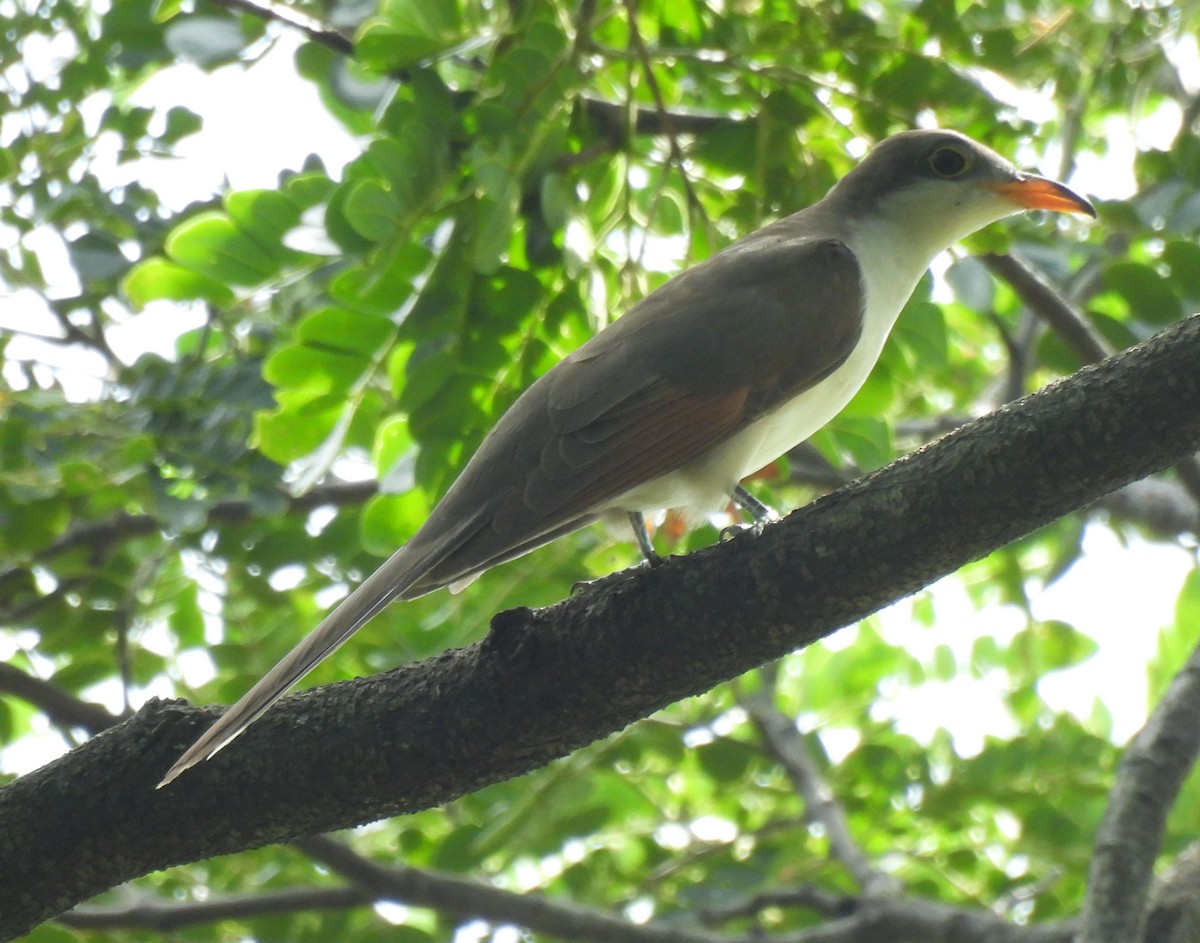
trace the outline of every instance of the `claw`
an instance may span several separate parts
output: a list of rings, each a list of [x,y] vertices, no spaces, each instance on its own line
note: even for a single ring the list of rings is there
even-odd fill
[[[744,534],[749,534],[756,537],[761,535],[766,524],[771,520],[778,520],[778,515],[769,519],[757,520],[750,523],[737,523],[728,525],[720,530],[718,537],[719,541],[724,542],[734,539]]]
[[[663,558],[656,554],[653,558],[647,558],[623,570],[619,570],[591,580],[583,580],[574,582],[571,586],[569,592],[570,596],[582,595],[624,582],[632,580],[643,567],[656,567],[664,563]]]

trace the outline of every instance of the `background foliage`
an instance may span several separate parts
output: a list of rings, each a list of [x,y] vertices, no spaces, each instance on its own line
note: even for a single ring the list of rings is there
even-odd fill
[[[988,269],[1007,251],[1039,268],[1113,348],[1125,347],[1193,310],[1200,291],[1197,18],[1192,5],[973,2],[785,3],[409,0],[329,0],[261,10],[251,2],[2,0],[0,155],[0,342],[5,349],[0,434],[0,744],[10,778],[101,724],[79,701],[134,708],[151,692],[229,703],[284,653],[343,589],[411,535],[499,414],[531,380],[654,286],[742,234],[817,199],[871,142],[913,124],[953,126],[1061,179],[1081,166],[1109,186],[1098,226],[1086,232],[1025,218],[981,234],[911,302],[869,383],[842,417],[752,485],[777,506],[794,506],[1080,364],[1085,356]],[[533,775],[343,838],[359,855],[608,911],[654,926],[781,934],[830,924],[879,886],[1032,927],[1076,916],[1120,751],[1101,690],[1091,710],[1057,711],[1046,701],[1046,679],[1091,657],[1118,626],[1038,619],[1039,594],[1076,564],[1088,529],[1194,547],[1197,491],[1169,477],[999,551],[958,574],[961,589],[928,594],[756,675],[685,703]],[[32,934],[34,941],[91,937],[101,920],[123,939],[151,938],[158,924],[130,904],[166,905],[180,939],[515,939],[500,909],[381,904],[318,846],[270,848],[152,875]],[[224,190],[180,209],[141,177],[204,127],[204,115],[135,104],[138,91],[180,60],[205,72],[252,63],[298,34],[293,83],[308,83],[361,149],[344,168],[311,158],[264,190]],[[630,564],[634,552],[594,529],[489,574],[460,597],[440,593],[383,614],[307,683],[376,672],[469,641],[462,632],[505,606],[550,603],[579,579]],[[1152,705],[1195,643],[1200,577],[1191,570],[1148,670]],[[1174,809],[1164,860],[1172,862],[1200,830],[1196,781]],[[946,599],[966,599],[996,631],[945,641],[964,610]],[[668,551],[715,540],[713,527],[681,540],[667,521],[656,539]],[[195,905],[253,891],[258,908],[207,913]]]

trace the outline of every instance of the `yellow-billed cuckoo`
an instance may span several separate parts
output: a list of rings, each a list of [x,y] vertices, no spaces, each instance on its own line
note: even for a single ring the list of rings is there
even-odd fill
[[[901,133],[881,143],[818,203],[749,235],[663,285],[540,378],[504,414],[420,530],[186,751],[159,784],[163,786],[231,741],[320,660],[393,600],[414,598],[444,586],[460,588],[484,571],[599,519],[673,507],[694,521],[723,506],[743,478],[804,440],[838,413],[867,378],[899,313],[931,261],[954,242],[1001,218],[1028,208],[1096,215],[1089,202],[1057,182],[1021,172],[995,152],[956,132],[924,130]]]

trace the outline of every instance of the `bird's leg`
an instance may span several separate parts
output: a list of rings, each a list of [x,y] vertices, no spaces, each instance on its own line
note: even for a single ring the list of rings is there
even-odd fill
[[[752,523],[748,525],[736,524],[723,528],[720,534],[720,540],[727,540],[747,530],[751,531],[756,534],[760,533],[766,524],[780,520],[781,517],[777,511],[757,498],[739,483],[732,491],[731,496],[734,502],[752,517]]]
[[[780,520],[781,516],[777,511],[757,498],[739,483],[732,492],[732,498],[740,507],[751,515],[755,523],[760,525]]]
[[[661,558],[654,549],[647,530],[643,514],[637,511],[629,511],[628,516],[637,545],[647,564],[653,566],[661,563]]]
[[[642,512],[626,512],[637,544],[643,556],[646,565],[653,567],[662,563],[662,557],[654,550]],[[639,564],[627,570],[620,571],[592,580],[574,582],[569,593],[573,596],[592,591],[601,587],[615,584],[631,578],[633,570],[641,569]]]

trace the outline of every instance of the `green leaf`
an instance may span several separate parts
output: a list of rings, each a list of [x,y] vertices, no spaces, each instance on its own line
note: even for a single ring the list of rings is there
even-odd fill
[[[456,0],[385,0],[378,14],[364,23],[356,39],[356,55],[382,72],[409,68],[434,57],[461,42],[466,36]]]
[[[479,201],[479,213],[472,256],[472,266],[480,273],[489,274],[497,270],[512,239],[516,224],[520,190],[516,180],[501,164],[489,162],[482,165],[477,172],[476,179],[482,195]]]
[[[372,242],[382,242],[391,238],[399,232],[404,207],[398,195],[377,179],[360,179],[350,185],[345,194],[343,207],[346,220],[359,236]]]
[[[289,345],[274,352],[264,363],[263,376],[272,385],[303,391],[309,396],[342,395],[359,380],[367,366],[362,357],[345,349],[319,348],[306,345]]]
[[[0,548],[9,554],[18,555],[43,548],[65,532],[70,520],[70,512],[66,502],[53,498],[43,500],[30,501],[0,509]]]
[[[746,744],[726,738],[720,737],[697,748],[695,752],[700,765],[707,775],[718,782],[733,782],[743,775],[755,755],[755,750]]]
[[[839,418],[830,429],[840,447],[845,449],[860,468],[867,470],[881,467],[891,460],[895,453],[891,438],[890,426],[883,420],[845,415]]]
[[[229,217],[221,213],[209,212],[198,215],[183,223],[168,235],[165,247],[167,255],[178,264],[206,276],[229,285],[257,286],[278,273],[278,262],[254,240],[241,231]]]
[[[178,142],[183,138],[200,131],[203,126],[203,118],[198,114],[183,106],[175,106],[168,110],[166,116],[166,128],[160,139],[165,143],[173,144]]]
[[[297,328],[297,338],[308,346],[336,353],[356,354],[365,360],[374,357],[383,346],[394,336],[396,327],[386,318],[331,306],[320,309],[306,316]]]
[[[324,442],[342,416],[344,404],[340,397],[321,397],[306,394],[300,403],[293,402],[293,398],[281,397],[281,407],[273,412],[258,413],[255,417],[253,443],[261,453],[282,466],[311,454]]]
[[[409,242],[400,242],[381,252],[370,267],[358,266],[346,269],[334,277],[329,286],[330,297],[349,308],[366,313],[387,316],[395,315],[410,298],[414,280],[424,273],[432,258],[431,253],[423,245]]]
[[[882,361],[871,373],[865,382],[842,412],[841,418],[875,418],[885,415],[894,398],[895,386],[890,372]]]
[[[1182,303],[1168,281],[1148,265],[1129,261],[1120,261],[1109,264],[1104,272],[1104,281],[1107,286],[1125,299],[1134,315],[1150,324],[1166,324],[1179,320],[1183,314]]]
[[[1174,619],[1171,624],[1160,629],[1155,656],[1147,666],[1149,707],[1154,707],[1163,696],[1176,675],[1186,663],[1195,646],[1195,627],[1200,624],[1200,569],[1193,568],[1187,574],[1176,598]]]
[[[432,400],[443,391],[450,379],[457,372],[457,359],[449,352],[439,347],[418,348],[408,360],[405,371],[405,380],[402,391],[397,392],[400,405],[406,410],[411,413]]]
[[[151,7],[152,12],[151,17],[152,22],[159,24],[164,23],[183,12],[186,0],[154,0]]]
[[[1200,295],[1200,246],[1189,240],[1172,240],[1163,247],[1162,259],[1170,268],[1170,280],[1177,291],[1185,297],[1195,298]]]
[[[204,642],[204,620],[199,601],[198,586],[194,583],[189,583],[171,599],[169,622],[172,633],[183,647],[201,646]]]
[[[425,520],[429,511],[429,505],[422,491],[414,489],[403,494],[378,495],[369,501],[363,512],[361,520],[361,536],[363,548],[367,551],[381,557],[389,556],[412,536]]]
[[[154,300],[171,300],[175,301],[204,300],[219,308],[231,306],[235,300],[234,292],[223,282],[156,256],[139,264],[131,270],[122,283],[122,289],[133,305],[139,309]]]
[[[248,190],[228,194],[224,200],[224,206],[231,220],[240,231],[251,238],[266,252],[275,257],[284,258],[288,254],[282,247],[282,237],[291,229],[300,224],[301,208],[281,192],[270,190]]]
[[[130,264],[121,251],[117,240],[108,235],[94,232],[89,232],[68,243],[67,247],[73,266],[83,281],[103,281],[114,277],[129,268]]]
[[[1098,647],[1096,642],[1067,623],[1057,620],[1035,622],[1015,637],[1009,648],[1009,668],[1014,677],[1035,677],[1046,672],[1066,668],[1079,663],[1091,657]]]

